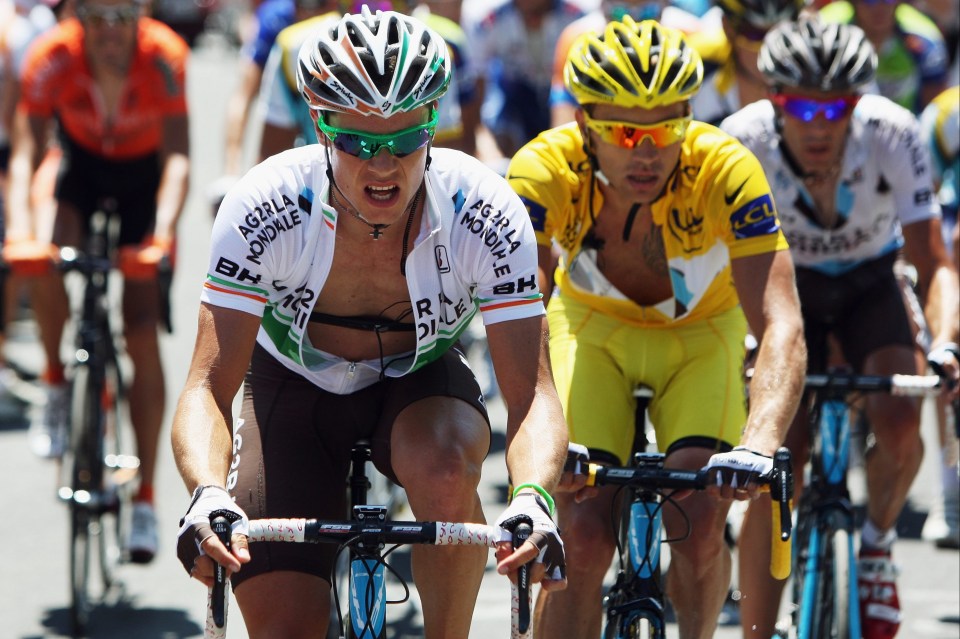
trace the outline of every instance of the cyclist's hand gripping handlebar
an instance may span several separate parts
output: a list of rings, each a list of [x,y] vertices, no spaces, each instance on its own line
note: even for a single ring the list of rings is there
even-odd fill
[[[778,579],[784,579],[790,575],[792,550],[791,546],[792,524],[791,516],[793,487],[791,455],[789,449],[781,448],[773,456],[772,471],[757,478],[763,484],[758,488],[762,492],[770,492],[773,504],[773,532],[771,536],[771,575]],[[709,471],[701,470],[696,472],[665,468],[611,468],[590,462],[586,468],[586,486],[619,485],[634,485],[656,490],[665,489],[688,490],[694,489],[703,490],[707,487]]]
[[[519,635],[524,635],[528,633],[530,626],[530,563],[519,568],[517,577],[518,603],[518,612],[517,623]],[[513,532],[513,548],[519,548],[530,536],[533,531],[531,523],[522,522],[517,524]]]
[[[789,576],[791,568],[792,500],[794,488],[791,454],[788,448],[782,447],[774,455],[773,469],[770,479],[769,488],[772,504],[772,527],[770,572],[775,579],[783,580]]]
[[[224,628],[226,621],[227,569],[215,561],[214,566],[214,581],[212,593],[212,616],[214,624],[219,628]],[[211,528],[225,548],[230,552],[231,546],[231,523],[224,515],[218,515],[211,520]]]

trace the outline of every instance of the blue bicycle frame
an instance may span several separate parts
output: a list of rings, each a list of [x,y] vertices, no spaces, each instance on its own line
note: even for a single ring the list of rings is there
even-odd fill
[[[815,403],[812,425],[815,436],[811,465],[810,481],[798,509],[798,550],[796,578],[800,585],[796,621],[798,639],[859,639],[861,626],[857,588],[857,563],[854,548],[854,515],[847,484],[847,475],[850,453],[851,432],[848,405],[843,399],[834,396]]]

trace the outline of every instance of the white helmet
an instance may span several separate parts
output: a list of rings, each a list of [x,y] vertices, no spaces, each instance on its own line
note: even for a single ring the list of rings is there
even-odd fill
[[[310,108],[363,115],[374,114],[384,118],[398,112],[407,112],[437,100],[447,89],[451,76],[451,62],[446,44],[440,36],[415,18],[392,11],[378,11],[373,15],[365,5],[360,15],[346,14],[338,21],[324,24],[317,34],[306,41],[300,50],[297,71],[298,89]]]

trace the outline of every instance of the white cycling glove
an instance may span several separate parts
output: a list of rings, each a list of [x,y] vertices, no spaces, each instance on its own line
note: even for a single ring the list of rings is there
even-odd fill
[[[512,533],[519,523],[528,523],[533,529],[529,539],[540,551],[536,561],[544,564],[547,579],[560,580],[565,579],[565,568],[564,547],[556,524],[550,514],[549,507],[543,497],[535,493],[519,493],[512,500],[510,504],[497,520],[496,525]]]
[[[773,467],[773,458],[756,452],[742,446],[738,446],[727,452],[712,455],[703,470],[710,472],[717,486],[727,485],[735,489],[740,488],[745,488],[748,482],[760,476],[771,474]]]
[[[211,519],[216,516],[224,516],[230,521],[233,534],[249,535],[249,520],[241,508],[237,506],[227,490],[221,487],[209,485],[196,487],[186,514],[181,520],[178,536],[177,555],[187,572],[192,572],[196,558],[204,554],[202,543],[214,534],[211,525]]]

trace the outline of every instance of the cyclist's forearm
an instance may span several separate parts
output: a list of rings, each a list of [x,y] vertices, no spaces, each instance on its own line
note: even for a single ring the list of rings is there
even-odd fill
[[[157,196],[157,211],[154,232],[154,236],[161,239],[172,240],[175,235],[177,223],[187,197],[189,185],[189,172],[190,164],[187,155],[182,153],[172,153],[166,157]]]
[[[784,440],[797,408],[803,389],[807,357],[802,328],[793,322],[782,324],[771,324],[762,337],[761,344],[750,386],[749,412],[746,426],[740,443],[752,450],[772,455]]]
[[[34,175],[42,160],[41,145],[35,137],[29,120],[25,114],[17,113],[11,143],[12,151],[8,167],[8,178],[5,214],[5,227],[8,238],[17,238],[33,236],[33,226],[31,216],[30,187]]]
[[[548,336],[545,316],[492,325],[487,329],[488,341],[499,385],[507,410],[507,440],[506,461],[513,486],[528,483],[537,484],[551,492],[558,483],[566,457],[567,443],[567,430],[559,400],[552,378],[548,350]]]
[[[549,492],[554,491],[558,483],[566,457],[568,441],[567,432],[561,411],[552,409],[553,403],[535,400],[524,420],[515,426],[508,421],[506,461],[511,481],[514,486],[525,484],[537,484]],[[556,396],[551,385],[549,392]]]
[[[960,339],[960,292],[960,282],[956,271],[945,263],[934,270],[931,279],[924,309],[926,319],[931,337],[931,345],[935,346],[947,343],[957,343]]]
[[[179,400],[174,418],[171,436],[175,461],[184,482],[191,493],[199,485],[210,485],[225,486],[232,450],[232,429],[228,426],[233,422],[227,406],[225,414],[205,388],[186,389]]]

